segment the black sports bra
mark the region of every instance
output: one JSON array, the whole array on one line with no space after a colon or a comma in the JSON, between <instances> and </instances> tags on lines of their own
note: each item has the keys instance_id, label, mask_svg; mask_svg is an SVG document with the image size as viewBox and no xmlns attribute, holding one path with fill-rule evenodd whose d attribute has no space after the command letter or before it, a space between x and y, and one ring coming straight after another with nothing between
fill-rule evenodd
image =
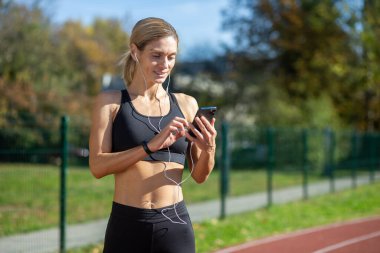
<instances>
[{"instance_id":1,"label":"black sports bra","mask_svg":"<svg viewBox=\"0 0 380 253\"><path fill-rule=\"evenodd\" d=\"M131 100L127 90L122 90L121 102L119 110L114 120L112 127L112 152L119 152L141 145L143 141L150 141L158 132L156 131L160 128L163 129L175 116L185 118L173 93L169 93L170 107L169 113L162 118L162 116L151 116L149 117L151 124L149 122L148 117L139 113L135 108ZM167 148L160 150L148 156L143 160L147 161L158 161L175 162L183 165L185 162L185 156L188 145L185 137L182 137L169 147L170 153Z\"/></svg>"}]
</instances>

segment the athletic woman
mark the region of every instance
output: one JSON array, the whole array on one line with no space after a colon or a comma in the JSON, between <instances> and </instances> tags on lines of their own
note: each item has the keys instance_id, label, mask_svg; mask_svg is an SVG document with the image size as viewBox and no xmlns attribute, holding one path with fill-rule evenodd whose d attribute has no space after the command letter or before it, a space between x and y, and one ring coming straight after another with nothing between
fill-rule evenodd
<instances>
[{"instance_id":1,"label":"athletic woman","mask_svg":"<svg viewBox=\"0 0 380 253\"><path fill-rule=\"evenodd\" d=\"M130 252L135 253L155 252L176 253L195 253L194 231L183 198L181 186L185 160L187 159L191 177L198 183L205 182L213 169L215 161L215 140L217 133L214 126L215 118L210 121L203 117L195 117L198 107L197 101L193 97L180 93L170 93L162 85L169 76L176 62L179 39L176 31L168 22L159 18L146 18L136 23L130 37L129 50L123 57L123 77L127 88L121 91L109 91L99 94L94 104L90 140L90 170L97 179L109 175L114 175L114 193L111 213L107 227L104 246L104 253ZM193 120L197 122L200 130L194 129ZM189 129L194 133L195 137L188 134Z\"/></svg>"}]
</instances>

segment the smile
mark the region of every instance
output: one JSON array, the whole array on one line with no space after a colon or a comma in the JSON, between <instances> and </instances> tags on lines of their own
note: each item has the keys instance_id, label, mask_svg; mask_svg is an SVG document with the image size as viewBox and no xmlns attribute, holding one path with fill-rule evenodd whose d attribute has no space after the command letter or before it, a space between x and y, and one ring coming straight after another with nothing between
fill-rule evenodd
<instances>
[{"instance_id":1,"label":"smile","mask_svg":"<svg viewBox=\"0 0 380 253\"><path fill-rule=\"evenodd\" d=\"M154 72L155 74L161 77L165 76L169 73L165 72L162 73L158 72Z\"/></svg>"}]
</instances>

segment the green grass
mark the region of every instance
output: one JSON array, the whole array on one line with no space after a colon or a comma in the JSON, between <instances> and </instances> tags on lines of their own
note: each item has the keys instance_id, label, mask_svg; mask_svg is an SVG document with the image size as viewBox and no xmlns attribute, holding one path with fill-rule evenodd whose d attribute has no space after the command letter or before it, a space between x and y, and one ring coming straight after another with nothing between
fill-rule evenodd
<instances>
[{"instance_id":1,"label":"green grass","mask_svg":"<svg viewBox=\"0 0 380 253\"><path fill-rule=\"evenodd\" d=\"M197 237L197 252L208 252L215 249L244 242L255 238L259 238L270 235L293 231L304 228L361 217L376 215L380 215L380 199L378 194L380 190L380 183L373 185L360 187L356 190L350 190L320 197L303 202L296 202L284 205L276 205L269 209L265 209L255 212L230 217L224 221L213 220L195 225Z\"/></svg>"},{"instance_id":2,"label":"green grass","mask_svg":"<svg viewBox=\"0 0 380 253\"><path fill-rule=\"evenodd\" d=\"M59 171L56 166L42 165L8 164L1 164L0 169L0 236L29 231L50 227L57 226L59 219ZM78 169L74 169L68 171L67 190L67 219L69 223L75 223L89 220L104 217L108 211L110 204L112 200L113 189L112 185L113 181L112 176L103 180L94 180L88 170Z\"/></svg>"},{"instance_id":3,"label":"green grass","mask_svg":"<svg viewBox=\"0 0 380 253\"><path fill-rule=\"evenodd\" d=\"M376 183L371 185L362 186L354 190L348 190L324 196L313 198L309 200L274 206L269 209L263 209L256 211L227 217L223 220L214 219L194 225L196 239L197 253L206 253L222 248L271 235L279 234L316 226L368 216L380 215L380 200L379 196L380 188L380 183ZM98 244L78 249L69 250L68 253L96 253L102 251L102 245Z\"/></svg>"},{"instance_id":4,"label":"green grass","mask_svg":"<svg viewBox=\"0 0 380 253\"><path fill-rule=\"evenodd\" d=\"M37 229L46 226L46 224L53 224L57 222L57 215L50 215L53 213L58 213L58 170L50 168L46 168L42 169L36 166L32 168L18 165L6 167L2 166L0 170L0 223L2 224L0 228L0 236L17 232Z\"/></svg>"},{"instance_id":5,"label":"green grass","mask_svg":"<svg viewBox=\"0 0 380 253\"><path fill-rule=\"evenodd\" d=\"M0 164L0 236L58 226L59 218L59 170L57 166L49 165L23 164ZM95 179L87 168L70 167L67 176L67 220L69 224L77 223L101 218L105 218L109 215L113 193L113 177L109 176L99 180ZM266 174L264 170L231 170L230 175L230 196L234 196L264 191L266 190ZM184 183L184 194L187 203L192 203L219 198L220 176L216 169L210 176L207 182L203 184L197 184L191 179ZM279 188L302 183L301 172L274 172L274 187ZM319 180L318 176L312 176L310 181Z\"/></svg>"}]
</instances>

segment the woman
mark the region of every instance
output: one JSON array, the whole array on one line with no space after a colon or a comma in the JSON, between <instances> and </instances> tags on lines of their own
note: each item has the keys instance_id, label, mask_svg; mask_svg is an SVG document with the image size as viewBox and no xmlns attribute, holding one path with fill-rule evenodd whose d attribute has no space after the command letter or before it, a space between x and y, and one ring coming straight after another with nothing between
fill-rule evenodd
<instances>
[{"instance_id":1,"label":"woman","mask_svg":"<svg viewBox=\"0 0 380 253\"><path fill-rule=\"evenodd\" d=\"M124 91L103 92L97 98L94 106L90 142L90 168L93 175L98 178L113 174L115 183L112 209L105 237L104 252L139 252L172 252L191 253L195 252L194 233L183 198L181 187L185 158L187 158L192 178L198 183L205 182L214 167L216 130L214 126L215 118L210 121L203 117L195 117L198 107L196 100L189 95L168 93L162 85L175 65L179 39L175 29L167 22L158 18L148 18L138 21L132 31L129 48L123 59L123 77L127 85ZM196 130L192 123L195 119L201 131ZM195 133L195 138L189 134L188 129Z\"/></svg>"}]
</instances>

